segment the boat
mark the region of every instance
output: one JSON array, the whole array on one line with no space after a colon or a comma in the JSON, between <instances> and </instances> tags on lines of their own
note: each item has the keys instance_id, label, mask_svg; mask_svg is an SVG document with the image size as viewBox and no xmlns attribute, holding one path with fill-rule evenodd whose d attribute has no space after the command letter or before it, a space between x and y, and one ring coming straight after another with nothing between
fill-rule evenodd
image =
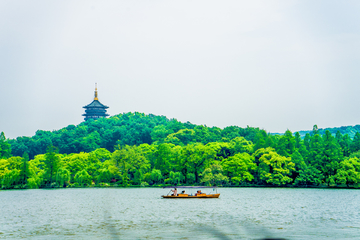
<instances>
[{"instance_id":1,"label":"boat","mask_svg":"<svg viewBox=\"0 0 360 240\"><path fill-rule=\"evenodd\" d=\"M196 189L203 188L213 188L213 192L216 188L216 192L214 193L204 193L199 190L196 193L192 194L185 193L185 191L183 191L175 196L176 195L171 194L172 191L170 189L170 191L167 195L163 195L160 197L165 198L219 198L220 194L221 193L217 193L217 188L215 187L194 186L173 186L171 187L163 187L166 188L176 188L183 189L183 188L187 189L191 188L190 189L198 188Z\"/></svg>"}]
</instances>

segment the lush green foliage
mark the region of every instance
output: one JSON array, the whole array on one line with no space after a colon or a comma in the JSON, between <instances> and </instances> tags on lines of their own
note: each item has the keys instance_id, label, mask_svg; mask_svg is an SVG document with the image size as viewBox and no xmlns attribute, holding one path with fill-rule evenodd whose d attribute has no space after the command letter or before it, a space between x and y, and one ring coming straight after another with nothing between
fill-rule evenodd
<instances>
[{"instance_id":1,"label":"lush green foliage","mask_svg":"<svg viewBox=\"0 0 360 240\"><path fill-rule=\"evenodd\" d=\"M26 152L31 159L36 155L41 154L45 154L48 146L54 146L58 149L59 153L66 154L85 152L90 152L100 148L104 148L111 152L115 150L115 146L136 145L138 146L144 143L150 144L172 143L176 145L184 146L191 143L199 143L206 144L210 142L227 141L241 136L250 141L253 141L255 136L260 130L257 128L241 128L234 126L227 127L223 129L215 127L198 126L190 123L182 123L174 119L168 119L163 116L147 115L140 113L127 113L118 115L108 118L103 118L95 121L91 120L82 123L77 126L70 125L65 128L55 131L46 131L38 130L33 137L20 137L10 140L5 144L11 144L11 153L15 156L21 156ZM4 156L9 157L10 151L8 151L9 147L0 145L0 156Z\"/></svg>"},{"instance_id":2,"label":"lush green foliage","mask_svg":"<svg viewBox=\"0 0 360 240\"><path fill-rule=\"evenodd\" d=\"M338 132L334 135L327 131L322 134L315 124L313 131L302 138L299 133L292 134L289 130L283 135L272 135L263 130L252 128L243 129L233 126L222 129L214 127L198 126L188 123L183 123L158 116L128 113L105 119L83 123L76 127L72 126L53 132L38 131L33 138L18 138L14 140L7 140L2 132L0 140L0 182L2 188L80 187L89 186L136 186L196 184L210 185L243 186L255 185L276 186L316 186L321 185L347 187L357 187L360 182L360 134L355 134L353 139ZM13 151L11 156L10 145Z\"/></svg>"}]
</instances>

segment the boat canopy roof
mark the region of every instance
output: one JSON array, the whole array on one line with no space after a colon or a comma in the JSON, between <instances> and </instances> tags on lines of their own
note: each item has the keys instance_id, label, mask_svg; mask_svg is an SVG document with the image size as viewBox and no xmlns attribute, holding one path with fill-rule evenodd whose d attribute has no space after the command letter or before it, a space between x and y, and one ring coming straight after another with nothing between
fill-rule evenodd
<instances>
[{"instance_id":1,"label":"boat canopy roof","mask_svg":"<svg viewBox=\"0 0 360 240\"><path fill-rule=\"evenodd\" d=\"M217 188L217 186L164 186L166 187L162 187L165 188Z\"/></svg>"}]
</instances>

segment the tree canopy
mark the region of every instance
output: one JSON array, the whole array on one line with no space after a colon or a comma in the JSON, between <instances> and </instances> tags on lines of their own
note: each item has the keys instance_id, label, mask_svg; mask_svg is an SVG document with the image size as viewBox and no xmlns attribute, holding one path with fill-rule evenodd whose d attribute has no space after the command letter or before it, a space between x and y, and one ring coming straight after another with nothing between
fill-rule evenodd
<instances>
[{"instance_id":1,"label":"tree canopy","mask_svg":"<svg viewBox=\"0 0 360 240\"><path fill-rule=\"evenodd\" d=\"M140 186L163 185L190 185L255 186L319 186L357 187L360 182L360 134L355 134L353 138L339 131L333 134L329 131L322 132L315 124L312 132L308 133L302 138L299 132L294 134L288 129L283 135L274 135L258 128L232 126L221 128L179 122L175 119L168 119L163 116L147 115L139 113L125 113L108 118L83 122L77 126L71 125L56 131L37 131L33 137L19 137L15 139L6 139L4 132L0 136L0 183L2 188L80 187L89 186Z\"/></svg>"}]
</instances>

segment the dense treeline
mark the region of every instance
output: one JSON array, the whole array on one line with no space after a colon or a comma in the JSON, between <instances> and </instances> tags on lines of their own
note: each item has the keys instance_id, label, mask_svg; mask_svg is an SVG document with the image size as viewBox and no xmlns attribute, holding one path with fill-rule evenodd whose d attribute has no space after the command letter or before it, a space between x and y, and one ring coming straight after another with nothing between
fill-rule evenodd
<instances>
[{"instance_id":1,"label":"dense treeline","mask_svg":"<svg viewBox=\"0 0 360 240\"><path fill-rule=\"evenodd\" d=\"M104 118L94 121L92 120L83 122L77 126L71 125L56 131L46 131L38 130L33 137L20 137L7 141L11 144L12 156L21 156L26 152L31 159L36 155L45 153L48 146L54 146L58 148L59 152L67 154L93 151L99 148L104 148L112 152L115 146L119 145L123 146L128 145L139 145L144 143L151 144L171 143L184 146L190 143L199 142L205 144L210 142L227 141L236 137L244 137L248 140L253 141L256 135L260 130L257 128L243 128L232 126L221 129L217 127L210 127L195 125L188 122L183 124L175 119L168 119L164 116L148 115L137 113L130 113L121 114L108 118Z\"/></svg>"},{"instance_id":2,"label":"dense treeline","mask_svg":"<svg viewBox=\"0 0 360 240\"><path fill-rule=\"evenodd\" d=\"M230 127L223 129L198 126L188 123L183 123L156 116L130 113L116 116L116 121L124 121L123 125L127 130L131 130L130 125L142 132L132 137L125 130L123 136L129 137L116 139L115 146L107 150L100 141L93 143L94 139L86 139L86 135L71 139L72 143L83 140L100 147L77 153L59 152L62 145L54 146L54 136L68 131L75 134L77 126L69 130L64 129L47 134L50 143L45 152L31 157L25 151L22 156L11 155L13 140L7 140L2 132L0 138L0 179L2 188L80 187L85 186L134 186L190 184L233 186L265 185L272 186L324 186L357 187L360 182L360 133L356 133L353 139L338 131L334 136L328 131L321 135L315 124L312 132L301 138L300 134L287 130L284 135L272 135L263 130L251 128L242 129L237 127ZM109 128L95 128L95 126L106 126L107 121L115 121L111 118L84 123L78 126L86 130L89 136L97 133L101 137ZM145 130L138 126L142 124L147 129L148 142L141 142ZM40 137L34 136L34 141L41 141ZM133 142L128 143L132 138Z\"/></svg>"}]
</instances>

